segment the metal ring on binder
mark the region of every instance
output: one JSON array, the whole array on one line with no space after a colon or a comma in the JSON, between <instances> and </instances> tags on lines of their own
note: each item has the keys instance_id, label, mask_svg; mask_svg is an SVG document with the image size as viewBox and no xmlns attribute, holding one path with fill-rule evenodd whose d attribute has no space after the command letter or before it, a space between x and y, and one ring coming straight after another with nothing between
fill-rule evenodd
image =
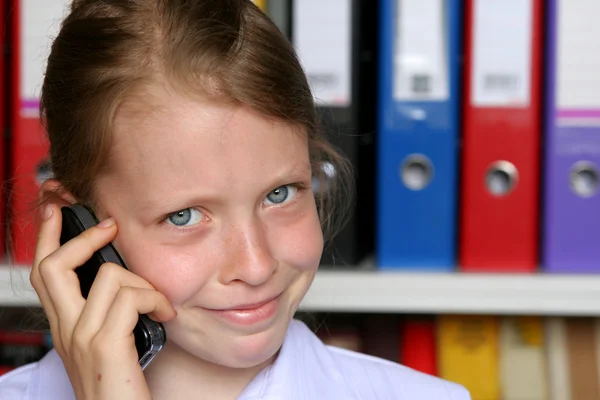
<instances>
[{"instance_id":1,"label":"metal ring on binder","mask_svg":"<svg viewBox=\"0 0 600 400\"><path fill-rule=\"evenodd\" d=\"M490 165L485 176L485 184L488 191L495 196L504 196L510 193L515 187L518 181L518 170L511 162L503 160L499 160Z\"/></svg>"},{"instance_id":2,"label":"metal ring on binder","mask_svg":"<svg viewBox=\"0 0 600 400\"><path fill-rule=\"evenodd\" d=\"M406 187L412 190L422 190L430 183L433 177L433 165L429 158L421 154L412 154L407 157L400 168L399 174L402 181Z\"/></svg>"},{"instance_id":3,"label":"metal ring on binder","mask_svg":"<svg viewBox=\"0 0 600 400\"><path fill-rule=\"evenodd\" d=\"M570 186L574 193L581 197L590 197L596 194L599 186L598 169L594 163L587 161L581 161L574 164L571 170L570 177Z\"/></svg>"}]
</instances>

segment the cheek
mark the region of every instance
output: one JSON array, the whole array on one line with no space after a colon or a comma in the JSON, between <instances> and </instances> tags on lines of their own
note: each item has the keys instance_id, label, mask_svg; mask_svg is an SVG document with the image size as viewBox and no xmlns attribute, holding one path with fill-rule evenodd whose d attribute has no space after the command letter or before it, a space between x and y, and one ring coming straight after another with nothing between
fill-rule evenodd
<instances>
[{"instance_id":1,"label":"cheek","mask_svg":"<svg viewBox=\"0 0 600 400\"><path fill-rule=\"evenodd\" d=\"M193 252L200 249L186 249L157 245L145 245L141 242L117 242L127 260L128 267L132 272L146 280L160 292L166 296L173 305L181 304L194 295L209 281L212 271L208 268L201 268L198 264L198 260L208 261L206 255L202 256Z\"/></svg>"},{"instance_id":2,"label":"cheek","mask_svg":"<svg viewBox=\"0 0 600 400\"><path fill-rule=\"evenodd\" d=\"M274 257L284 264L289 265L301 271L314 271L318 268L323 249L323 237L319 220L316 212L312 212L303 213L302 217L297 219L292 226L279 226L271 230L269 239Z\"/></svg>"}]
</instances>

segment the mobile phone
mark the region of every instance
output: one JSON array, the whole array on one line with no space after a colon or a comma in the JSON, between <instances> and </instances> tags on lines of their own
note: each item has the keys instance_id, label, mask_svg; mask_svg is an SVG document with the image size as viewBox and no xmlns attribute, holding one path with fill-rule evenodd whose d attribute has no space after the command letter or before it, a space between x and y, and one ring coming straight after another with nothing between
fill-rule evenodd
<instances>
[{"instance_id":1,"label":"mobile phone","mask_svg":"<svg viewBox=\"0 0 600 400\"><path fill-rule=\"evenodd\" d=\"M162 349L166 341L166 332L162 324L151 319L145 315L141 315L134 329L135 345L137 350L139 363L144 370ZM79 279L81 292L84 298L87 298L93 282L101 266L107 261L127 268L121 257L111 242L93 254L91 258L75 270ZM62 217L62 230L60 240L61 245L97 224L98 220L90 209L80 204L61 207Z\"/></svg>"}]
</instances>

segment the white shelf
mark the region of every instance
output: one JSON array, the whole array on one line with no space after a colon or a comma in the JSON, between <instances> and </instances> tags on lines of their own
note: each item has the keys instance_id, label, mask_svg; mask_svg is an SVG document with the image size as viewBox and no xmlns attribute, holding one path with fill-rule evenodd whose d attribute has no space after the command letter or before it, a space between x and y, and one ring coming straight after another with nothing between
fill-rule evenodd
<instances>
[{"instance_id":1,"label":"white shelf","mask_svg":"<svg viewBox=\"0 0 600 400\"><path fill-rule=\"evenodd\" d=\"M302 305L303 309L309 311L336 312L377 312L445 314L458 313L462 314L515 315L563 315L600 316L600 276L549 275L432 273L419 273L384 271L320 271Z\"/></svg>"},{"instance_id":2,"label":"white shelf","mask_svg":"<svg viewBox=\"0 0 600 400\"><path fill-rule=\"evenodd\" d=\"M30 268L22 266L14 266L0 265L0 306L6 307L9 306L39 306L39 301L37 295L31 286L29 280L29 276Z\"/></svg>"},{"instance_id":3,"label":"white shelf","mask_svg":"<svg viewBox=\"0 0 600 400\"><path fill-rule=\"evenodd\" d=\"M421 273L386 271L347 271L320 270L301 306L301 310L319 312L374 312L447 314L451 313L501 315L563 315L600 316L600 275L548 275L433 273ZM29 269L24 267L11 267L0 265L0 306L39 306L36 294L29 284Z\"/></svg>"}]
</instances>

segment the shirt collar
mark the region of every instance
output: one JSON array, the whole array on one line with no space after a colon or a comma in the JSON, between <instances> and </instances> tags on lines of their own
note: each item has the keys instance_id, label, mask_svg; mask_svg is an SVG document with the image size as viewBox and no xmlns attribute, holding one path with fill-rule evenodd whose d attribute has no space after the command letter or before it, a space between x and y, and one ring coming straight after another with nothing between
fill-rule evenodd
<instances>
[{"instance_id":1,"label":"shirt collar","mask_svg":"<svg viewBox=\"0 0 600 400\"><path fill-rule=\"evenodd\" d=\"M274 362L259 373L250 383L238 398L238 400L303 400L308 398L345 399L355 398L356 395L351 392L352 383L346 380L328 349L321 341L302 321L292 320L289 325L287 333L278 355ZM45 397L35 395L40 388L51 387L60 394L60 399L74 399L75 397L67 375L62 364L60 357L53 349L40 363L49 364L50 368L40 368L44 373L39 377L40 383L29 389L33 391L30 398L41 398Z\"/></svg>"},{"instance_id":2,"label":"shirt collar","mask_svg":"<svg viewBox=\"0 0 600 400\"><path fill-rule=\"evenodd\" d=\"M351 394L345 392L349 386L326 347L321 341L302 321L292 320L289 326L285 339L278 355L274 362L255 377L238 398L238 400L267 400L319 398L335 399L340 398L353 398Z\"/></svg>"}]
</instances>

